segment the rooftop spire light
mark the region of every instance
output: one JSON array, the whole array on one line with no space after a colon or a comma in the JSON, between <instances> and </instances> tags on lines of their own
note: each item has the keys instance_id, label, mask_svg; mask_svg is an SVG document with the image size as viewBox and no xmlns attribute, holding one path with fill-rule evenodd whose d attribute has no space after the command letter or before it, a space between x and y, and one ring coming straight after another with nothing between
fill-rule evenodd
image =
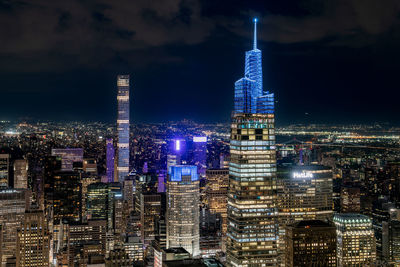
<instances>
[{"instance_id":1,"label":"rooftop spire light","mask_svg":"<svg viewBox=\"0 0 400 267\"><path fill-rule=\"evenodd\" d=\"M256 18L254 18L254 35L253 46L253 50L256 50L257 48L257 25L258 19Z\"/></svg>"}]
</instances>

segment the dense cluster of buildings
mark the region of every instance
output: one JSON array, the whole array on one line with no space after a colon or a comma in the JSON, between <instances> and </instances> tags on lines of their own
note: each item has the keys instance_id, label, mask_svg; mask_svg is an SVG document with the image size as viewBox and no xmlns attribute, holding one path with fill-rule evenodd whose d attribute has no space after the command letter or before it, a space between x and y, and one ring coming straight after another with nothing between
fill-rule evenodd
<instances>
[{"instance_id":1,"label":"dense cluster of buildings","mask_svg":"<svg viewBox=\"0 0 400 267\"><path fill-rule=\"evenodd\" d=\"M198 125L189 121L165 124L131 125L129 113L130 77L124 74L117 77L117 92L118 111L116 128L105 124L76 124L58 125L47 123L20 123L13 132L1 124L0 151L0 266L213 266L248 267L281 266L400 266L400 165L398 152L373 145L352 147L329 146L325 137L324 146L314 145L314 136L308 142L295 144L279 143L274 114L274 95L263 88L261 50L257 49L256 20L253 49L245 53L245 76L236 82L234 108L229 135L224 125ZM287 136L289 131L280 129Z\"/></svg>"}]
</instances>

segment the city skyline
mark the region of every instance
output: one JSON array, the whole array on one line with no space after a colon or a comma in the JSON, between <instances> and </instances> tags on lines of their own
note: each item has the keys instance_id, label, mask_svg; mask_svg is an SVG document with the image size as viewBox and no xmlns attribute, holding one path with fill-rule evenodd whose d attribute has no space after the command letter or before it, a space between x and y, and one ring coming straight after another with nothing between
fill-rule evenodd
<instances>
[{"instance_id":1,"label":"city skyline","mask_svg":"<svg viewBox=\"0 0 400 267\"><path fill-rule=\"evenodd\" d=\"M1 47L0 81L3 104L0 108L0 119L10 120L25 117L56 120L114 121L116 102L111 100L115 91L115 78L120 73L129 73L135 81L135 91L132 96L137 102L131 108L132 122L160 122L187 118L205 122L215 121L228 122L234 95L229 85L242 73L238 66L241 59L234 56L249 47L252 36L249 28L253 14L258 17L262 35L259 45L268 60L263 63L264 77L278 98L276 110L278 124L336 122L395 122L399 107L394 102L399 96L396 76L400 53L396 50L399 31L398 6L397 1L359 5L355 1L318 4L307 1L291 1L287 4L254 2L229 4L193 1L194 5L185 5L184 1L175 1L169 6L128 5L127 11L138 15L137 21L123 24L117 14L122 11L119 3L86 7L79 4L68 6L62 4L44 5L41 16L35 16L41 9L35 4L7 2L0 7L1 17L6 24L12 17L23 27L17 30L14 24L0 33L6 41ZM81 22L83 14L87 14L88 22L83 22L80 37L73 32L74 25ZM170 35L166 25L174 25ZM153 105L145 105L149 98ZM81 37L89 34L94 39Z\"/></svg>"},{"instance_id":2,"label":"city skyline","mask_svg":"<svg viewBox=\"0 0 400 267\"><path fill-rule=\"evenodd\" d=\"M0 30L8 39L0 47L0 85L4 84L0 112L0 267L68 267L72 266L127 267L225 267L376 266L389 267L400 266L400 126L395 126L398 112L396 81L398 51L394 52L400 33L400 2L396 0L375 1L343 0L328 1L302 0L277 3L255 0L251 2L198 0L140 1L72 0L65 3L24 0L0 1L0 21L5 25L13 15L16 23ZM32 90L18 91L26 85L27 77ZM29 113L30 118L17 118L18 113Z\"/></svg>"}]
</instances>

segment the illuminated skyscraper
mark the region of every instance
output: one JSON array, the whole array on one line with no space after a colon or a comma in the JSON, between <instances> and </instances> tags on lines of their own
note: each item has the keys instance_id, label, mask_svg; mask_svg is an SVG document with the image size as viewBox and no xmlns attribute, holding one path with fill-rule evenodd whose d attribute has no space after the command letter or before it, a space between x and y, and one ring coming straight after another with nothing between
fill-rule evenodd
<instances>
[{"instance_id":1,"label":"illuminated skyscraper","mask_svg":"<svg viewBox=\"0 0 400 267\"><path fill-rule=\"evenodd\" d=\"M208 169L206 172L206 179L207 183L206 190L206 198L209 209L212 213L217 213L221 215L222 221L222 231L225 235L227 227L227 197L229 178L229 169Z\"/></svg>"},{"instance_id":2,"label":"illuminated skyscraper","mask_svg":"<svg viewBox=\"0 0 400 267\"><path fill-rule=\"evenodd\" d=\"M17 230L21 227L24 220L25 211L29 206L29 199L30 195L27 190L23 189L0 189L0 223L2 226L2 241L0 250L2 255L0 266L5 266L7 259L11 257L16 256L17 244Z\"/></svg>"},{"instance_id":3,"label":"illuminated skyscraper","mask_svg":"<svg viewBox=\"0 0 400 267\"><path fill-rule=\"evenodd\" d=\"M87 220L107 220L108 200L108 184L104 183L91 183L87 188L86 204L87 214Z\"/></svg>"},{"instance_id":4,"label":"illuminated skyscraper","mask_svg":"<svg viewBox=\"0 0 400 267\"><path fill-rule=\"evenodd\" d=\"M337 266L341 267L344 266L373 266L376 261L376 250L374 232L372 226L372 222L370 218L364 215L352 213L347 213L343 214L336 214L334 217L334 222L336 226L337 232Z\"/></svg>"},{"instance_id":5,"label":"illuminated skyscraper","mask_svg":"<svg viewBox=\"0 0 400 267\"><path fill-rule=\"evenodd\" d=\"M26 211L22 225L18 231L17 244L16 258L17 262L17 266L26 267L45 267L49 266L49 261L50 237L46 220L43 211L33 211Z\"/></svg>"},{"instance_id":6,"label":"illuminated skyscraper","mask_svg":"<svg viewBox=\"0 0 400 267\"><path fill-rule=\"evenodd\" d=\"M257 49L256 28L257 19L255 19L254 41L253 50L246 52L245 77L235 83L235 109L232 117L230 149L231 160L229 168L230 178L228 197L227 266L277 266L277 239L278 232L276 202L277 197L276 188L276 156L274 122L273 94L263 91L262 80L261 51Z\"/></svg>"},{"instance_id":7,"label":"illuminated skyscraper","mask_svg":"<svg viewBox=\"0 0 400 267\"><path fill-rule=\"evenodd\" d=\"M277 174L277 187L278 199L277 204L279 227L279 242L278 247L282 262L284 262L283 258L285 253L285 230L285 226L299 221L308 220L319 220L324 221L331 220L333 215L333 204L332 195L333 187L332 183L333 175L330 168L319 165L305 165L307 166L278 167Z\"/></svg>"},{"instance_id":8,"label":"illuminated skyscraper","mask_svg":"<svg viewBox=\"0 0 400 267\"><path fill-rule=\"evenodd\" d=\"M155 224L158 217L162 215L161 208L162 210L161 198L161 194L154 193L148 192L140 192L140 203L141 225L141 236L142 242L146 247L150 244L152 240L154 240L156 235L155 228Z\"/></svg>"},{"instance_id":9,"label":"illuminated skyscraper","mask_svg":"<svg viewBox=\"0 0 400 267\"><path fill-rule=\"evenodd\" d=\"M196 166L182 165L178 165L176 166L171 166L168 173L167 190L167 248L173 248L182 247L188 251L192 256L196 256L200 254L199 245L200 240L199 227L199 181Z\"/></svg>"},{"instance_id":10,"label":"illuminated skyscraper","mask_svg":"<svg viewBox=\"0 0 400 267\"><path fill-rule=\"evenodd\" d=\"M8 187L9 185L9 158L10 158L9 154L0 154L0 187Z\"/></svg>"},{"instance_id":11,"label":"illuminated skyscraper","mask_svg":"<svg viewBox=\"0 0 400 267\"><path fill-rule=\"evenodd\" d=\"M106 165L107 171L106 169L107 175L107 181L110 182L114 182L114 167L115 155L115 151L112 138L110 138L106 140Z\"/></svg>"},{"instance_id":12,"label":"illuminated skyscraper","mask_svg":"<svg viewBox=\"0 0 400 267\"><path fill-rule=\"evenodd\" d=\"M14 161L14 188L22 188L27 189L28 187L28 161L25 159L18 159Z\"/></svg>"},{"instance_id":13,"label":"illuminated skyscraper","mask_svg":"<svg viewBox=\"0 0 400 267\"><path fill-rule=\"evenodd\" d=\"M129 173L129 122L130 118L129 113L129 94L130 90L129 83L129 75L118 75L117 79L118 93L117 97L118 103L118 117L117 121L118 141L118 163L117 167L118 177L118 181L122 182Z\"/></svg>"}]
</instances>

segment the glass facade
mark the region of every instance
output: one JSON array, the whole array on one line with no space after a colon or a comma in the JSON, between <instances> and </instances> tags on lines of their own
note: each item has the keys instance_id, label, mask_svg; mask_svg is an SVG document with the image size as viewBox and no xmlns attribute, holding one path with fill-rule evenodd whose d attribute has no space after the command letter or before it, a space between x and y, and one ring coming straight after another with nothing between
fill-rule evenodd
<instances>
[{"instance_id":1,"label":"glass facade","mask_svg":"<svg viewBox=\"0 0 400 267\"><path fill-rule=\"evenodd\" d=\"M108 210L108 185L104 183L93 183L88 186L87 189L86 203L87 207L87 216L88 220L107 220L107 215L106 211Z\"/></svg>"},{"instance_id":2,"label":"glass facade","mask_svg":"<svg viewBox=\"0 0 400 267\"><path fill-rule=\"evenodd\" d=\"M119 75L117 79L118 95L117 93L118 107L118 117L117 121L118 141L118 164L117 168L118 176L118 181L122 182L129 173L129 122L130 118L129 113L129 94L130 90L129 83L129 75Z\"/></svg>"},{"instance_id":3,"label":"glass facade","mask_svg":"<svg viewBox=\"0 0 400 267\"><path fill-rule=\"evenodd\" d=\"M261 51L257 49L256 32L255 26L253 50L246 52L245 77L235 82L235 107L232 119L231 130L229 177L228 206L227 253L227 266L277 266L278 223L277 219L276 200L277 196L275 132L274 127L273 94L263 93L261 55Z\"/></svg>"},{"instance_id":4,"label":"glass facade","mask_svg":"<svg viewBox=\"0 0 400 267\"><path fill-rule=\"evenodd\" d=\"M178 166L171 166L169 169L167 185L167 248L173 248L182 247L188 251L193 256L198 256L200 253L199 212L199 181L196 166L176 165Z\"/></svg>"}]
</instances>

